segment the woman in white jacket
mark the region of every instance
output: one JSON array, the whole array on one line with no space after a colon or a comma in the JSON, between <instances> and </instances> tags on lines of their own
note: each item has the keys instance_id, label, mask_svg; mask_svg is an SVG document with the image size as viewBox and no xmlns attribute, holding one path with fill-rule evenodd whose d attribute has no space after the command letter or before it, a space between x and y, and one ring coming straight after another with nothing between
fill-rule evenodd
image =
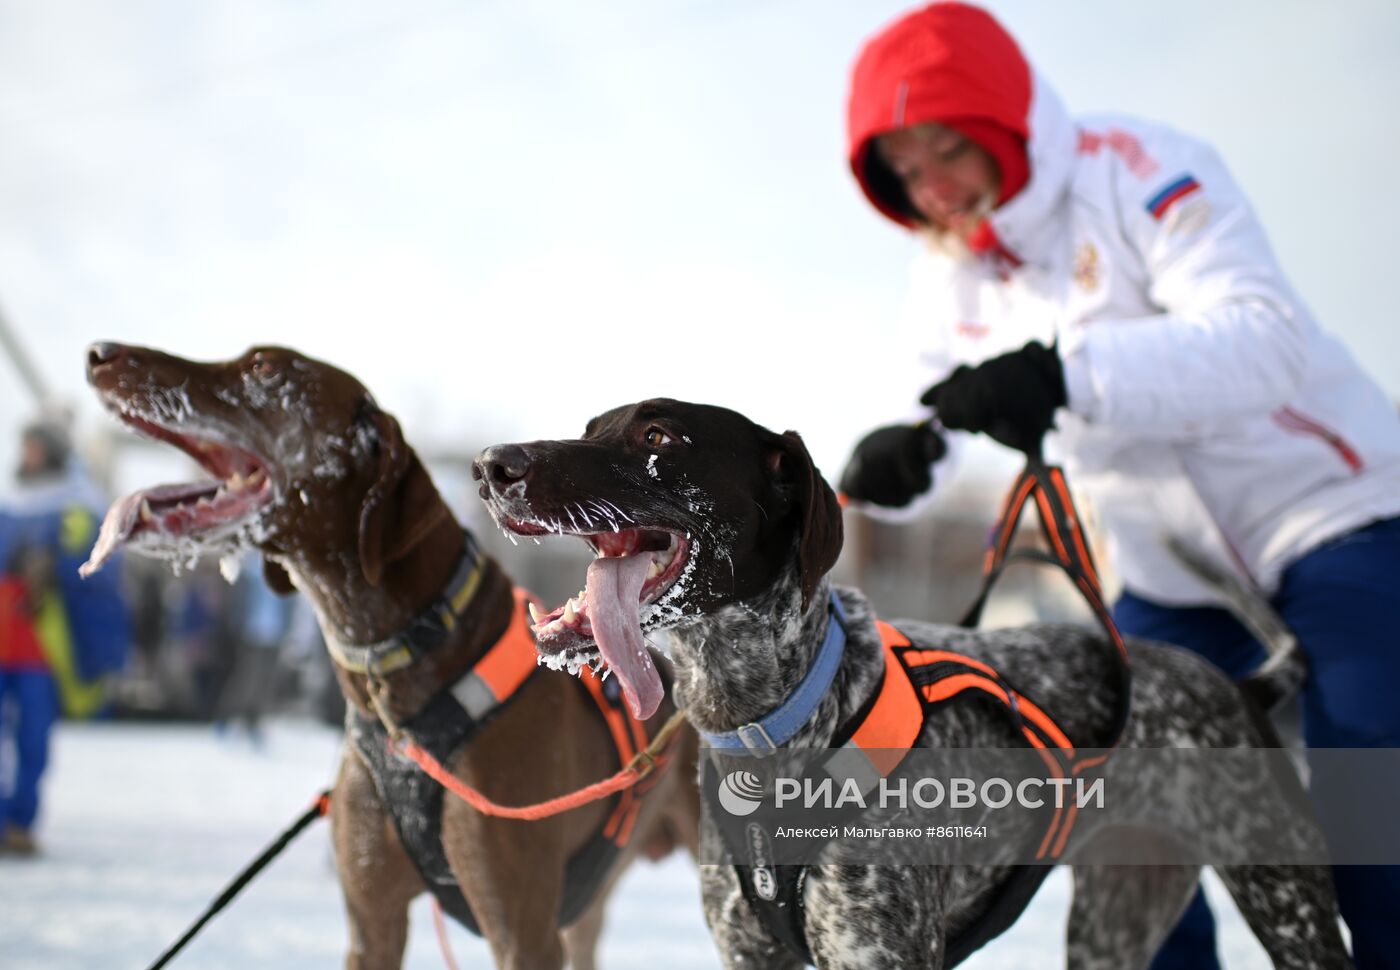
<instances>
[{"instance_id":1,"label":"woman in white jacket","mask_svg":"<svg viewBox=\"0 0 1400 970\"><path fill-rule=\"evenodd\" d=\"M959 3L937 3L902 17L867 42L853 70L848 111L849 155L857 182L878 211L924 238L913 268L906 317L932 384L921 397L938 422L883 427L861 440L842 478L842 488L853 500L904 509L931 492L947 429L981 432L1024 450L1045 436L1104 524L1124 591L1114 611L1125 632L1181 643L1241 677L1259 663L1264 651L1168 548L1170 538L1264 589L1299 637L1311 667L1303 698L1305 737L1311 747L1400 746L1400 710L1391 693L1400 680L1400 640L1386 611L1400 578L1400 424L1394 407L1336 340L1321 330L1284 277L1250 206L1210 146L1159 124L1121 116L1072 118L1002 27L984 11ZM1400 868L1351 866L1336 869L1340 905L1352 932L1358 967L1400 966L1400 949L1389 945L1400 910ZM1215 958L1210 913L1200 896L1153 966L1211 967ZM1313 777L1323 824L1340 832L1348 806L1328 803L1325 778Z\"/></svg>"}]
</instances>

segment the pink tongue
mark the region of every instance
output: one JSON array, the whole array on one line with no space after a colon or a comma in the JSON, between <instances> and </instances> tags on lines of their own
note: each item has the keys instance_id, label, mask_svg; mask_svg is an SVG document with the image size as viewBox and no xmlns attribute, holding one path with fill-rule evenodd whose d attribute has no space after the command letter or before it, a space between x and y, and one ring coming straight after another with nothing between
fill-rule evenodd
<instances>
[{"instance_id":1,"label":"pink tongue","mask_svg":"<svg viewBox=\"0 0 1400 970\"><path fill-rule=\"evenodd\" d=\"M89 558L79 569L80 576L86 578L99 570L115 551L130 535L137 521L141 502L146 497L144 492L136 492L113 503L103 521L97 541Z\"/></svg>"},{"instance_id":2,"label":"pink tongue","mask_svg":"<svg viewBox=\"0 0 1400 970\"><path fill-rule=\"evenodd\" d=\"M588 567L586 585L588 612L594 637L608 666L619 679L625 698L637 720L646 720L656 712L664 694L662 682L643 640L639 619L640 593L652 557L644 553L625 556L595 558Z\"/></svg>"}]
</instances>

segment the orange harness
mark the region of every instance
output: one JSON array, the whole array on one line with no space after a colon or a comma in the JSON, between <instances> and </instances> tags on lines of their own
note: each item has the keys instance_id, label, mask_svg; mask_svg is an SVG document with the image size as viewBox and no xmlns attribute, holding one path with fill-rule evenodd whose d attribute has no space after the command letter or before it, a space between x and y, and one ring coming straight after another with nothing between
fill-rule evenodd
<instances>
[{"instance_id":1,"label":"orange harness","mask_svg":"<svg viewBox=\"0 0 1400 970\"><path fill-rule=\"evenodd\" d=\"M933 708L973 690L1004 704L1029 745L1035 748L1056 777L1074 777L1107 761L1108 753L1085 758L1051 716L1031 700L1018 692L985 662L945 650L918 648L890 624L877 620L885 655L885 675L876 700L850 735L849 744L861 748L883 776L894 770L917 738ZM993 585L1013 558L1056 564L1065 570L1095 613L1112 643L1120 683L1109 748L1116 747L1129 712L1130 673L1124 641L1103 602L1098 574L1061 469L1032 459L1013 485L1002 508L998 526L984 558L984 581L981 591L960 626L975 627ZM1027 551L1011 552L1011 542L1026 505L1034 497L1042 529L1053 558ZM1074 805L1062 811L1058 807L1035 859L1054 862L1063 853L1074 821Z\"/></svg>"},{"instance_id":2,"label":"orange harness","mask_svg":"<svg viewBox=\"0 0 1400 970\"><path fill-rule=\"evenodd\" d=\"M645 726L630 716L623 706L619 683L602 678L586 667L579 676L607 726L622 770L612 778L582 790L537 805L512 807L498 805L461 782L408 736L399 740L400 751L436 780L483 813L499 817L538 820L620 791L621 797L602 833L622 847L627 843L640 808L640 798L656 781L642 782L651 769L626 771L649 744ZM540 665L527 609L530 602L540 603L529 591L518 587L513 590L516 604L511 623L501 638L450 690L469 715L479 722L506 704ZM657 759L656 766L665 761L664 753Z\"/></svg>"},{"instance_id":3,"label":"orange harness","mask_svg":"<svg viewBox=\"0 0 1400 970\"><path fill-rule=\"evenodd\" d=\"M886 622L877 621L884 654L884 677L872 703L856 723L840 733L846 747L857 747L883 778L897 769L938 707L961 697L982 695L1002 704L1029 746L1035 749L1055 778L1073 778L1106 762L1108 753L1085 756L1052 717L982 660L945 650L913 646L908 637ZM1118 676L1117 703L1108 734L1110 751L1117 746L1129 714L1131 676L1124 642L1103 602L1098 574L1061 470L1032 457L1010 490L984 560L983 588L959 625L975 628L992 587L1011 560L1026 559L1058 565L1068 574L1107 632ZM984 911L946 946L945 966L954 966L1013 924L1067 847L1078 808L1072 803L1056 807L1035 855L1036 864L1015 867ZM744 895L768 930L799 958L812 963L806 942L803 892L807 866L765 864L755 860L734 866ZM1034 498L1050 555L1010 547L1025 507ZM706 758L704 783L707 796L719 786L714 760ZM737 859L752 858L749 846L731 845Z\"/></svg>"},{"instance_id":4,"label":"orange harness","mask_svg":"<svg viewBox=\"0 0 1400 970\"><path fill-rule=\"evenodd\" d=\"M884 621L877 621L885 652L885 680L875 704L852 736L850 744L861 748L883 776L893 771L913 744L924 724L938 706L975 691L1002 704L1028 744L1037 750L1053 777L1072 778L1106 761L1106 753L1082 758L1064 731L1043 709L1011 686L996 670L980 660L950 651L915 647L903 633ZM1036 853L1036 861L1055 862L1065 849L1077 810L1072 803L1066 810L1056 806L1050 825Z\"/></svg>"},{"instance_id":5,"label":"orange harness","mask_svg":"<svg viewBox=\"0 0 1400 970\"><path fill-rule=\"evenodd\" d=\"M641 799L660 776L646 777L666 761L665 753L653 759L638 757L650 743L644 725L628 715L617 680L605 680L587 671L579 680L579 688L587 692L607 726L617 755L619 771L608 780L539 805L516 808L500 807L464 784L444 766L488 722L502 710L540 669L527 609L531 594L516 588L514 613L505 633L454 685L435 696L420 713L391 732L377 719L354 712L349 720L350 736L364 760L408 853L443 909L476 934L480 928L452 874L441 845L441 817L444 792L448 790L487 814L525 819L540 818L616 793L616 804L592 839L568 860L558 925L572 924L592 900L618 853L628 844L642 805Z\"/></svg>"}]
</instances>

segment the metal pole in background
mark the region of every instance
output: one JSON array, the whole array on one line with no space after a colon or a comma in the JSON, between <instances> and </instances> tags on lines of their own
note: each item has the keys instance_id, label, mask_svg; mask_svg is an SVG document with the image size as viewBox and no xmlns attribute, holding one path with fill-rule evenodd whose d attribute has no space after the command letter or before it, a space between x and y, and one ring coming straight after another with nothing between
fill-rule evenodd
<instances>
[{"instance_id":1,"label":"metal pole in background","mask_svg":"<svg viewBox=\"0 0 1400 970\"><path fill-rule=\"evenodd\" d=\"M9 357L22 380L41 409L51 405L54 400L52 393L41 374L27 355L2 308L0 308L0 345Z\"/></svg>"}]
</instances>

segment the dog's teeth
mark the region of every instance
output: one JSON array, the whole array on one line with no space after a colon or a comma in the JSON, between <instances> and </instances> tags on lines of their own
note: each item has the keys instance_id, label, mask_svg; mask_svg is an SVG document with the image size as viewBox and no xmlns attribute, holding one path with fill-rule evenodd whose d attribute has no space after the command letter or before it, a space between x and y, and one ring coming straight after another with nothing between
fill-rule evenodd
<instances>
[{"instance_id":1,"label":"dog's teeth","mask_svg":"<svg viewBox=\"0 0 1400 970\"><path fill-rule=\"evenodd\" d=\"M226 483L229 490L241 490L245 485L245 480L243 476L240 472L235 471L228 479Z\"/></svg>"},{"instance_id":2,"label":"dog's teeth","mask_svg":"<svg viewBox=\"0 0 1400 970\"><path fill-rule=\"evenodd\" d=\"M140 517L142 521L150 522L153 518L153 513L149 501L143 499L140 508Z\"/></svg>"},{"instance_id":3,"label":"dog's teeth","mask_svg":"<svg viewBox=\"0 0 1400 970\"><path fill-rule=\"evenodd\" d=\"M527 603L529 613L533 622L538 625L541 615L533 601Z\"/></svg>"},{"instance_id":4,"label":"dog's teeth","mask_svg":"<svg viewBox=\"0 0 1400 970\"><path fill-rule=\"evenodd\" d=\"M257 468L247 477L246 481L250 486L260 483L265 476L263 469Z\"/></svg>"},{"instance_id":5,"label":"dog's teeth","mask_svg":"<svg viewBox=\"0 0 1400 970\"><path fill-rule=\"evenodd\" d=\"M211 507L212 504L208 496L200 496L196 503L196 508L203 507Z\"/></svg>"},{"instance_id":6,"label":"dog's teeth","mask_svg":"<svg viewBox=\"0 0 1400 970\"><path fill-rule=\"evenodd\" d=\"M647 578L649 579L654 578L663 572L663 566L655 559L653 559L648 567Z\"/></svg>"},{"instance_id":7,"label":"dog's teeth","mask_svg":"<svg viewBox=\"0 0 1400 970\"><path fill-rule=\"evenodd\" d=\"M571 624L576 620L577 614L574 605L574 600L571 598L566 602L564 611L561 618L565 624Z\"/></svg>"}]
</instances>

